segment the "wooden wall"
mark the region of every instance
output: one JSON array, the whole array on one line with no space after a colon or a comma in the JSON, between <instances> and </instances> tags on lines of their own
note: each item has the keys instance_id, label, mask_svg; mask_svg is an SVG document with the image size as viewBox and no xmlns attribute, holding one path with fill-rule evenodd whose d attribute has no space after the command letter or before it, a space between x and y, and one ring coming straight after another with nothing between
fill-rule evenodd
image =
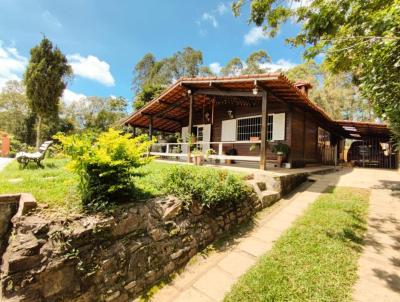
<instances>
[{"instance_id":1,"label":"wooden wall","mask_svg":"<svg viewBox=\"0 0 400 302\"><path fill-rule=\"evenodd\" d=\"M286 113L285 124L285 140L281 142L290 146L290 154L288 160L294 167L302 167L307 164L319 163L320 161L318 150L318 123L311 114L293 106L289 106L281 102L274 100L269 100L268 105L268 113ZM216 104L214 110L214 121L211 133L211 141L218 142L221 140L221 131L222 121L228 119L227 111L232 109L235 118L255 116L261 114L261 100L254 103L253 106L241 106L229 104ZM231 145L224 145L224 152L231 148L236 148L238 155L249 156L259 156L259 148L253 151L249 151L251 144L233 144ZM204 119L204 113L208 112L211 116L211 105L204 107L203 112L195 111L193 117L193 125L207 123ZM268 147L267 156L267 160L275 160L277 156L270 151L274 142L270 142ZM210 145L216 150L218 150L218 145Z\"/></svg>"},{"instance_id":2,"label":"wooden wall","mask_svg":"<svg viewBox=\"0 0 400 302\"><path fill-rule=\"evenodd\" d=\"M261 113L261 99L253 104L253 106L242 106L226 104L221 104L215 105L214 112L214 121L211 133L211 141L217 142L221 141L222 121L228 119L227 111L232 109L234 118L248 117L262 114ZM289 106L284 104L284 103L272 100L268 104L268 113L286 113L285 124L285 140L280 142L290 145L291 138L290 131L290 110ZM224 144L224 152L232 148L236 148L238 155L249 156L259 156L259 148L255 148L257 150L249 151L251 144L231 144L233 145ZM193 125L206 123L203 118L203 112L194 112L193 119ZM276 155L269 151L267 153L267 159L272 160L276 160ZM206 106L203 111L211 113L211 106ZM218 147L212 145L211 147L218 150Z\"/></svg>"}]
</instances>

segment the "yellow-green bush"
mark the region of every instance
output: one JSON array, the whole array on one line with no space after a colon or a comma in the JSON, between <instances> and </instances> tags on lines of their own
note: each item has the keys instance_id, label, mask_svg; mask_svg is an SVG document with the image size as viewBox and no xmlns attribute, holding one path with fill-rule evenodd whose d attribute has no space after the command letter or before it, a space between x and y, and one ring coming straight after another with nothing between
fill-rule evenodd
<instances>
[{"instance_id":1,"label":"yellow-green bush","mask_svg":"<svg viewBox=\"0 0 400 302\"><path fill-rule=\"evenodd\" d=\"M70 167L78 174L80 179L79 188L82 195L83 205L90 209L95 210L104 208L107 204L129 200L134 192L134 185L132 182L132 177L135 168L146 164L150 162L152 158L144 156L148 150L153 141L149 141L146 135L139 136L132 139L130 134L125 134L113 129L111 129L98 135L90 132L66 136L58 134L54 137L61 142L64 152L71 157Z\"/></svg>"}]
</instances>

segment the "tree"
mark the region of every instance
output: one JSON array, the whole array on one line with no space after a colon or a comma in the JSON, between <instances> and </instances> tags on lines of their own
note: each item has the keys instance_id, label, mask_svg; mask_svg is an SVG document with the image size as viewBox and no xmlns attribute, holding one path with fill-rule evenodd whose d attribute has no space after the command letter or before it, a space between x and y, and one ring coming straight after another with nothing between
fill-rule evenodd
<instances>
[{"instance_id":1,"label":"tree","mask_svg":"<svg viewBox=\"0 0 400 302\"><path fill-rule=\"evenodd\" d=\"M173 75L176 80L182 77L196 77L199 73L201 64L203 63L203 57L201 51L197 51L190 47L187 47L182 50L184 51L179 51L173 55L170 61L170 65L173 71Z\"/></svg>"},{"instance_id":2,"label":"tree","mask_svg":"<svg viewBox=\"0 0 400 302\"><path fill-rule=\"evenodd\" d=\"M324 65L320 66L315 61L311 60L296 66L290 69L286 72L287 77L293 82L300 81L308 81L313 87L309 93L311 99L324 109L333 119L345 119L367 121L372 119L371 109L368 102L361 96L358 88L353 84L351 74L342 72L333 75Z\"/></svg>"},{"instance_id":3,"label":"tree","mask_svg":"<svg viewBox=\"0 0 400 302\"><path fill-rule=\"evenodd\" d=\"M58 108L59 100L67 84L68 77L72 75L72 70L63 53L56 47L54 48L50 40L44 37L38 46L31 49L31 56L29 64L24 75L24 82L26 86L26 94L28 98L28 102L31 109L37 116L37 123L36 146L38 148L40 144L41 130L43 118L58 114Z\"/></svg>"},{"instance_id":4,"label":"tree","mask_svg":"<svg viewBox=\"0 0 400 302\"><path fill-rule=\"evenodd\" d=\"M227 65L221 68L221 74L224 76L233 76L241 74L243 69L244 68L243 63L240 58L236 57L235 57L228 62Z\"/></svg>"},{"instance_id":5,"label":"tree","mask_svg":"<svg viewBox=\"0 0 400 302\"><path fill-rule=\"evenodd\" d=\"M143 107L148 102L159 95L164 89L178 79L184 77L209 76L213 74L209 67L205 66L202 66L203 59L201 51L197 51L190 47L186 47L181 51L176 52L171 56L158 61L153 54L149 53L144 56L134 67L134 77L132 83L132 87L136 94L134 101L133 107L137 110Z\"/></svg>"},{"instance_id":6,"label":"tree","mask_svg":"<svg viewBox=\"0 0 400 302\"><path fill-rule=\"evenodd\" d=\"M261 50L254 52L251 54L249 56L246 60L246 67L242 72L242 74L258 74L267 72L268 70L265 65L266 63L271 62L271 58L270 57L265 51Z\"/></svg>"},{"instance_id":7,"label":"tree","mask_svg":"<svg viewBox=\"0 0 400 302\"><path fill-rule=\"evenodd\" d=\"M121 97L114 98L110 97L106 98L93 96L84 98L71 104L63 109L63 118L64 122L60 125L66 127L70 124L73 124L75 129L80 130L91 129L95 131L104 131L108 129L126 116L127 101Z\"/></svg>"},{"instance_id":8,"label":"tree","mask_svg":"<svg viewBox=\"0 0 400 302\"><path fill-rule=\"evenodd\" d=\"M0 129L5 131L16 136L18 140L22 140L25 134L26 130L26 121L29 116L30 112L27 99L25 93L25 89L22 83L14 80L15 81L7 81L0 94Z\"/></svg>"},{"instance_id":9,"label":"tree","mask_svg":"<svg viewBox=\"0 0 400 302\"><path fill-rule=\"evenodd\" d=\"M135 110L138 110L153 99L160 95L161 93L165 88L164 86L158 85L145 85L140 92L136 94L136 96L134 100L133 106Z\"/></svg>"},{"instance_id":10,"label":"tree","mask_svg":"<svg viewBox=\"0 0 400 302\"><path fill-rule=\"evenodd\" d=\"M400 143L400 108L399 104L400 94L400 84L399 80L400 68L400 2L396 0L343 0L339 1L323 0L315 0L304 2L300 0L293 0L299 5L288 5L288 1L272 0L250 0L250 23L254 23L258 26L263 26L265 31L272 37L276 35L281 25L289 20L299 23L302 27L301 31L294 37L287 40L291 45L307 47L304 54L306 58L312 58L321 53L325 53L325 61L329 70L336 73L343 72L348 72L352 74L354 82L358 84L364 97L371 99L378 114L388 120L393 131L396 141ZM239 15L245 1L239 0L233 4L234 15Z\"/></svg>"}]
</instances>

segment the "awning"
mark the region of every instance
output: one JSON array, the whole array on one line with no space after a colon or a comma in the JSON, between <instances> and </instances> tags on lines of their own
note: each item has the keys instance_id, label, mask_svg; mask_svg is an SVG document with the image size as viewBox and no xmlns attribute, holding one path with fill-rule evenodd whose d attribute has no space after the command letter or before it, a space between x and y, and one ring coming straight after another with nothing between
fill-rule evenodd
<instances>
[{"instance_id":1,"label":"awning","mask_svg":"<svg viewBox=\"0 0 400 302\"><path fill-rule=\"evenodd\" d=\"M344 129L346 133L346 137L354 139L361 139L365 138L376 137L384 139L390 139L390 130L386 124L373 123L369 122L359 122L344 120L339 120L335 122Z\"/></svg>"}]
</instances>

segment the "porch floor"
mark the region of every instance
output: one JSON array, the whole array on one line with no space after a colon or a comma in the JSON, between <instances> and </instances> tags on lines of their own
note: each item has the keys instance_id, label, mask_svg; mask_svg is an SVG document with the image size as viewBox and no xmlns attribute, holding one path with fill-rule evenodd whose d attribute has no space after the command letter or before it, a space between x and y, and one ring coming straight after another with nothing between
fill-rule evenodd
<instances>
[{"instance_id":1,"label":"porch floor","mask_svg":"<svg viewBox=\"0 0 400 302\"><path fill-rule=\"evenodd\" d=\"M302 168L295 168L289 169L287 168L267 167L267 169L263 171L258 168L258 163L238 163L227 165L229 164L212 164L207 162L202 165L204 166L225 169L232 171L249 174L253 174L260 175L266 174L270 176L281 176L299 174L303 173L314 174L323 174L336 171L335 170L339 167L323 165L313 166ZM156 161L161 162L175 164L189 165L193 165L193 163L187 163L186 161L182 161L162 159L156 159Z\"/></svg>"}]
</instances>

